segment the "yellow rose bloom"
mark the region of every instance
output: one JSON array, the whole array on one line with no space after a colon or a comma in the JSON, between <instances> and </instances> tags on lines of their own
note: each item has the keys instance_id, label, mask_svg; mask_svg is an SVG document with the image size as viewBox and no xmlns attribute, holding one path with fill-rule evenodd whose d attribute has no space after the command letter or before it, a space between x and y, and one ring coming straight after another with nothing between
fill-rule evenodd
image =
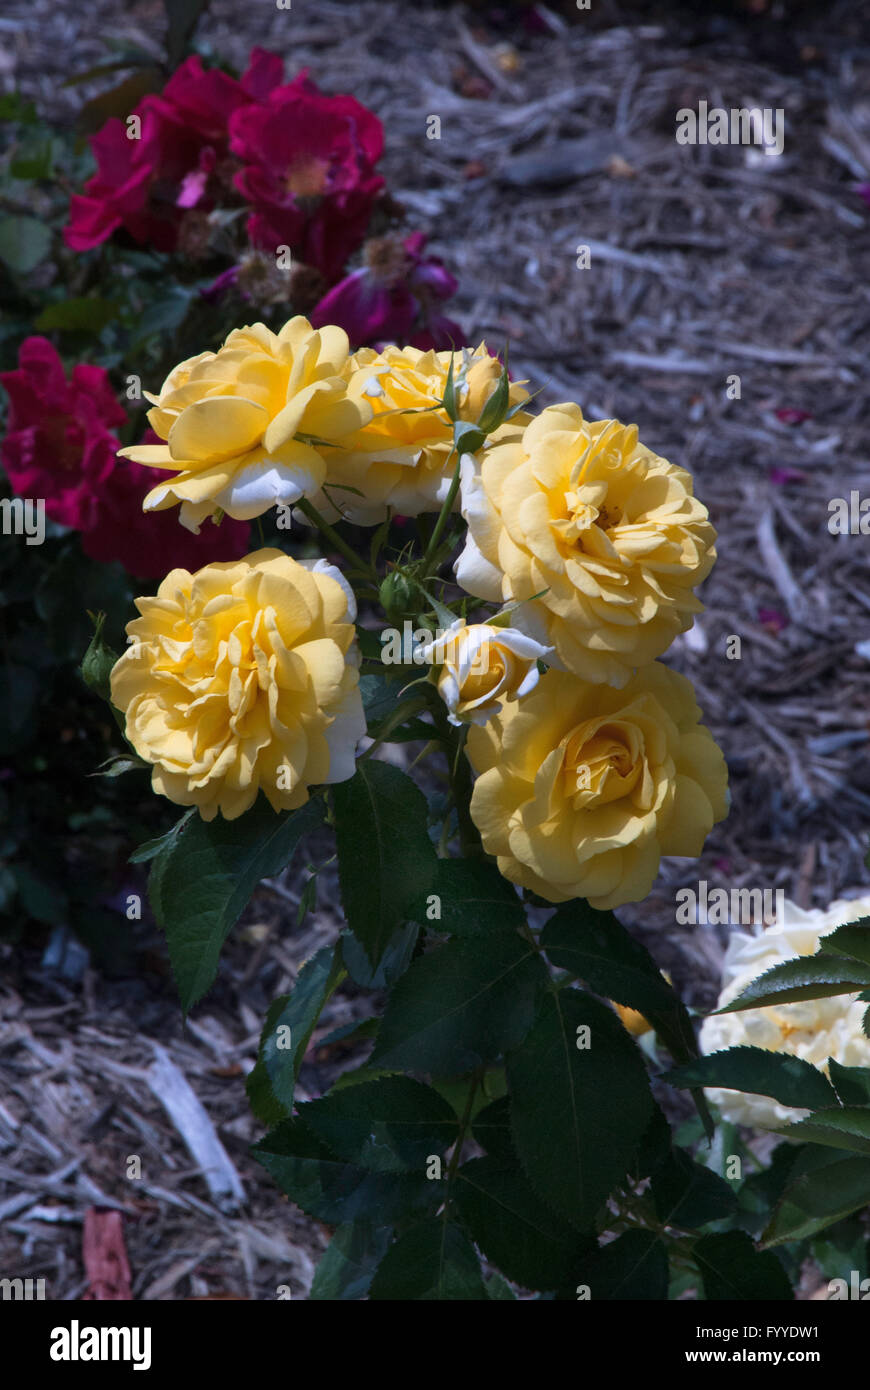
<instances>
[{"instance_id":1,"label":"yellow rose bloom","mask_svg":"<svg viewBox=\"0 0 870 1390\"><path fill-rule=\"evenodd\" d=\"M578 405L564 404L547 408L521 432L462 461L461 508L469 526L465 548L456 565L456 579L469 593L492 601L537 599L517 612L517 626L556 648L555 663L589 681L624 686L634 669L658 657L703 607L691 590L708 575L715 558L715 533L705 508L693 495L691 476L639 443L636 428L611 420L586 422Z\"/></svg>"},{"instance_id":2,"label":"yellow rose bloom","mask_svg":"<svg viewBox=\"0 0 870 1390\"><path fill-rule=\"evenodd\" d=\"M487 852L496 856L503 876L555 903L582 896L600 910L643 899L653 885L661 855L697 856L711 827L727 815L727 772L723 756L701 719L690 681L657 662L638 671L622 690L584 682L571 673L551 669L522 701L507 704L502 713L483 726L470 729L466 749L477 776L470 810Z\"/></svg>"},{"instance_id":3,"label":"yellow rose bloom","mask_svg":"<svg viewBox=\"0 0 870 1390\"><path fill-rule=\"evenodd\" d=\"M345 374L349 346L346 332L332 325L315 331L304 317L291 318L277 335L261 323L232 331L218 352L204 352L172 369L157 397L146 393L154 408L147 413L151 426L166 444L133 446L119 451L121 456L177 474L169 481L153 488L144 499L143 510L163 510L181 502L180 521L196 532L204 519L219 509L235 519L253 519L277 503L291 504L316 492L326 475L326 465L319 449L299 435L329 442L356 431L371 418L371 406L356 395Z\"/></svg>"},{"instance_id":4,"label":"yellow rose bloom","mask_svg":"<svg viewBox=\"0 0 870 1390\"><path fill-rule=\"evenodd\" d=\"M439 510L447 495L457 459L450 459L454 431L445 410L436 407L443 397L452 356L459 414L463 420L476 421L499 380L503 364L489 354L483 341L475 350L464 348L454 353L388 345L381 353L365 347L352 356L348 365L349 389L372 406L372 420L350 439L327 453L327 493L315 503L322 509L332 508L358 524L375 524L385 518L388 505L397 513L410 516ZM522 384L512 382L509 399L513 405L527 396ZM345 489L353 487L361 496Z\"/></svg>"},{"instance_id":5,"label":"yellow rose bloom","mask_svg":"<svg viewBox=\"0 0 870 1390\"><path fill-rule=\"evenodd\" d=\"M310 785L342 781L353 775L356 744L365 733L354 626L356 608L352 592L338 570L323 560L300 563L275 549L262 549L236 562L212 563L194 574L176 568L161 582L156 597L135 600L141 616L126 627L132 643L111 672L112 702L126 715L126 735L140 756L153 765L152 787L179 805L196 806L204 820L212 820L218 811L229 821L245 813L262 790L275 811L297 808L308 800Z\"/></svg>"},{"instance_id":6,"label":"yellow rose bloom","mask_svg":"<svg viewBox=\"0 0 870 1390\"><path fill-rule=\"evenodd\" d=\"M466 723L484 723L500 711L504 701L518 699L530 693L538 683L539 675L537 660L547 660L552 651L516 629L485 624L466 625L464 618L459 620L422 649L420 659L440 668L436 681L437 687L448 709L448 721L457 726Z\"/></svg>"},{"instance_id":7,"label":"yellow rose bloom","mask_svg":"<svg viewBox=\"0 0 870 1390\"><path fill-rule=\"evenodd\" d=\"M862 1022L867 1005L859 1001L857 993L760 1007L736 1013L705 1018L700 1031L700 1049L705 1055L736 1046L747 1045L797 1056L828 1073L830 1057L845 1066L870 1067L870 1041L863 1032ZM754 979L784 961L814 954L823 944L823 937L839 926L870 916L870 896L852 900L838 900L825 909L802 910L786 899L774 923L756 935L732 932L723 964L722 988L717 1007L721 1008L736 999ZM707 1097L717 1106L724 1121L773 1131L807 1117L810 1110L786 1106L769 1096L720 1088L706 1088Z\"/></svg>"}]
</instances>

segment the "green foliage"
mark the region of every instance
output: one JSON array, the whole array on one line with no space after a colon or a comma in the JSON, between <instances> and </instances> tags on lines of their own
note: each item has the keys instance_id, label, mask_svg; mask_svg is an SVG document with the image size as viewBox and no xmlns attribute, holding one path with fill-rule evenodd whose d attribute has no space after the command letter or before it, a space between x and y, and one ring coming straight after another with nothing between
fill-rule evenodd
<instances>
[{"instance_id":1,"label":"green foliage","mask_svg":"<svg viewBox=\"0 0 870 1390\"><path fill-rule=\"evenodd\" d=\"M436 858L427 830L427 801L409 777L386 763L371 760L360 762L353 778L334 787L333 792L342 902L350 930L365 949L375 967L395 932L413 915L413 906L420 892L426 893L435 873Z\"/></svg>"},{"instance_id":2,"label":"green foliage","mask_svg":"<svg viewBox=\"0 0 870 1390\"><path fill-rule=\"evenodd\" d=\"M292 994L279 996L270 1006L262 1033L257 1061L246 1082L246 1090L254 1113L266 1123L274 1123L292 1114L295 1086L312 1032L328 999L345 975L338 952L324 947L302 967Z\"/></svg>"},{"instance_id":3,"label":"green foliage","mask_svg":"<svg viewBox=\"0 0 870 1390\"><path fill-rule=\"evenodd\" d=\"M262 798L244 815L233 822L217 817L209 823L196 816L153 859L148 889L156 918L165 931L174 974L185 1013L201 998L214 980L223 943L262 877L277 873L288 864L301 838L319 825L323 817L323 800L314 797L298 810L278 816Z\"/></svg>"},{"instance_id":4,"label":"green foliage","mask_svg":"<svg viewBox=\"0 0 870 1390\"><path fill-rule=\"evenodd\" d=\"M622 1177L651 1118L653 1103L640 1053L612 1011L580 990L547 991L541 999L535 1022L522 1043L508 1056L507 1069L514 1143L521 1163L539 1195L579 1229L590 1230L603 1202Z\"/></svg>"},{"instance_id":5,"label":"green foliage","mask_svg":"<svg viewBox=\"0 0 870 1390\"><path fill-rule=\"evenodd\" d=\"M748 1046L739 1046L716 1052L669 1072L666 1079L678 1087L698 1086L717 1087L771 1096L785 1106L811 1108L836 1104L836 1094L824 1074L798 1056Z\"/></svg>"},{"instance_id":6,"label":"green foliage","mask_svg":"<svg viewBox=\"0 0 870 1390\"><path fill-rule=\"evenodd\" d=\"M785 1271L775 1255L768 1251L759 1252L748 1235L740 1231L730 1231L725 1233L707 1235L698 1240L693 1248L693 1258L701 1273L705 1297L712 1300L747 1301L769 1300L788 1301L794 1297Z\"/></svg>"},{"instance_id":7,"label":"green foliage","mask_svg":"<svg viewBox=\"0 0 870 1390\"><path fill-rule=\"evenodd\" d=\"M372 1057L373 1064L427 1072L435 1076L452 1076L471 1070L495 1059L520 1043L533 1020L536 998L546 984L546 971L535 949L513 931L499 931L489 938L454 939L416 960L396 985L389 1000Z\"/></svg>"}]
</instances>

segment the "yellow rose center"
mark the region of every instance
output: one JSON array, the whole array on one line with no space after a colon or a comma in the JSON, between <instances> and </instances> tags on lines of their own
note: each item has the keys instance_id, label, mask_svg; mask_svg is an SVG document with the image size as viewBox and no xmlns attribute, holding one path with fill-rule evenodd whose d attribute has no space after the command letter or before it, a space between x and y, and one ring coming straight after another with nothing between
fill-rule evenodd
<instances>
[{"instance_id":1,"label":"yellow rose center","mask_svg":"<svg viewBox=\"0 0 870 1390\"><path fill-rule=\"evenodd\" d=\"M598 804L610 802L625 796L634 789L642 775L644 748L641 734L637 726L621 721L603 724L579 726L567 738L564 745L563 772L565 792L576 810L594 801Z\"/></svg>"}]
</instances>

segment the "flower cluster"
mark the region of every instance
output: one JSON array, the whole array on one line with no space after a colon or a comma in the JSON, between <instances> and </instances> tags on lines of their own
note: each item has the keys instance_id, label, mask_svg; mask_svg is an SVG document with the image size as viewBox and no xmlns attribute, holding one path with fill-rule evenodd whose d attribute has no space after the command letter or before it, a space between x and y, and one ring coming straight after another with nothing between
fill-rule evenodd
<instances>
[{"instance_id":1,"label":"flower cluster","mask_svg":"<svg viewBox=\"0 0 870 1390\"><path fill-rule=\"evenodd\" d=\"M784 1004L776 1004L705 1018L699 1037L704 1055L744 1044L801 1058L827 1072L831 1057L844 1066L870 1067L870 1041L862 1027L866 1005L855 993ZM823 938L837 927L870 916L870 897L835 901L825 910L802 910L786 899L774 923L756 935L733 932L724 959L719 1009L736 999L757 976L785 961L812 955L824 944ZM809 1111L784 1105L769 1096L710 1087L706 1093L727 1122L774 1130L808 1117Z\"/></svg>"},{"instance_id":2,"label":"flower cluster","mask_svg":"<svg viewBox=\"0 0 870 1390\"><path fill-rule=\"evenodd\" d=\"M141 578L160 578L174 566L240 557L248 547L249 526L231 522L194 537L177 525L172 517L159 518L156 526L143 515L143 502L159 474L138 463L117 463L119 442L115 432L128 422L104 369L87 363L74 366L68 379L56 349L43 337L30 337L21 345L18 369L0 374L9 399L7 430L0 451L3 467L14 491L23 497L44 499L47 517L81 533L82 547L91 558L104 562L120 561L130 573Z\"/></svg>"},{"instance_id":3,"label":"flower cluster","mask_svg":"<svg viewBox=\"0 0 870 1390\"><path fill-rule=\"evenodd\" d=\"M532 417L528 393L481 344L460 353L390 346L351 353L343 330L295 316L276 335L260 324L235 330L217 352L206 351L173 369L154 401L149 423L165 444L124 450L128 457L171 474L146 497L145 509L161 511L181 503L181 520L195 529L216 512L249 519L276 505L299 508L326 531L335 519L373 527L395 514L439 513L423 560L403 575L400 566L380 590L388 610L398 612L437 579L442 532L462 514L468 526L455 574L467 594L462 613L424 648L451 725L469 725L465 749L476 776L470 810L484 845L507 879L557 903L580 895L602 909L642 898L652 886L662 854L697 856L711 827L728 813L724 757L703 725L690 682L655 660L701 608L693 590L713 566L715 533L686 473L641 444L635 426L586 420L576 404L553 406ZM262 552L237 565L170 575L130 632L137 644L119 663L113 689L135 747L155 766L154 785L180 803L237 816L262 786L273 805L298 805L306 785L352 775L355 740L364 729L350 693L356 689L354 650L320 626L319 608L276 552ZM274 775L292 744L292 801L278 797ZM507 606L484 621L468 623L464 609L475 600ZM322 740L318 756L308 756L315 708ZM276 598L279 574L294 594ZM359 276L358 305L371 292Z\"/></svg>"},{"instance_id":4,"label":"flower cluster","mask_svg":"<svg viewBox=\"0 0 870 1390\"><path fill-rule=\"evenodd\" d=\"M91 250L121 230L138 243L163 252L180 252L201 260L210 245L211 214L245 208L249 248L202 292L207 300L217 300L232 286L243 300L298 304L316 326L341 324L355 345L391 340L444 349L462 342L461 328L442 312L442 303L457 291L456 280L436 257L424 255L425 233L374 235L364 246L364 265L341 278L349 259L362 247L377 207L385 208L379 220L386 223L399 207L385 197L384 178L375 171L383 149L383 128L377 117L351 95L322 93L305 70L285 83L281 56L255 47L239 80L218 69L206 69L196 54L182 63L159 93L146 94L125 122L112 117L90 141L98 170L72 200L64 237L70 249ZM292 276L275 268L281 250L292 253Z\"/></svg>"}]
</instances>

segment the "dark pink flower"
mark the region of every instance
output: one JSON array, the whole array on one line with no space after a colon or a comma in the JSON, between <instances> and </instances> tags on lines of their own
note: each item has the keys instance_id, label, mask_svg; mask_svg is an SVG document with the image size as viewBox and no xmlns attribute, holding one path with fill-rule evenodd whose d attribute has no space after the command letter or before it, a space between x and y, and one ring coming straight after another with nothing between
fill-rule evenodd
<instances>
[{"instance_id":1,"label":"dark pink flower","mask_svg":"<svg viewBox=\"0 0 870 1390\"><path fill-rule=\"evenodd\" d=\"M89 364L76 364L68 378L54 345L43 337L30 337L21 345L18 369L0 374L9 398L7 433L0 450L3 466L14 491L23 497L44 499L46 514L54 521L81 532L84 551L95 560L119 560L130 573L141 578L161 578L176 566L194 569L212 561L239 558L249 547L250 525L225 519L220 527L204 525L198 537L179 525L176 510L144 514L141 503L160 477L160 471L116 458L119 441L114 431L127 423L127 414L117 400L105 369Z\"/></svg>"},{"instance_id":2,"label":"dark pink flower","mask_svg":"<svg viewBox=\"0 0 870 1390\"><path fill-rule=\"evenodd\" d=\"M127 422L127 416L114 395L107 373L101 368L83 363L75 366L68 381L58 352L46 338L30 337L21 345L18 369L0 374L9 398L7 429L0 456L12 487L20 496L45 499L47 516L63 525L79 528L90 523L95 514L98 490L115 465L114 457L118 444L111 430Z\"/></svg>"},{"instance_id":3,"label":"dark pink flower","mask_svg":"<svg viewBox=\"0 0 870 1390\"><path fill-rule=\"evenodd\" d=\"M174 250L185 209L210 206L209 184L225 167L229 154L228 122L232 113L265 99L281 81L283 66L280 56L255 48L251 54L248 68L240 82L218 69L205 70L198 55L187 59L172 76L161 93L144 97L132 114L141 120L140 139L129 139L127 124L114 117L90 140L98 171L86 184L83 194L72 197L69 222L64 231L65 243L77 252L94 248L123 226L135 240L165 252Z\"/></svg>"},{"instance_id":4,"label":"dark pink flower","mask_svg":"<svg viewBox=\"0 0 870 1390\"><path fill-rule=\"evenodd\" d=\"M423 232L415 232L403 241L392 235L368 241L364 251L365 265L345 277L322 298L310 316L315 328L332 322L344 328L354 346L391 341L423 348L447 349L464 341L459 326L434 310L437 303L456 292L457 281L437 257L423 257L426 238Z\"/></svg>"},{"instance_id":5,"label":"dark pink flower","mask_svg":"<svg viewBox=\"0 0 870 1390\"><path fill-rule=\"evenodd\" d=\"M82 548L92 559L103 562L119 561L129 573L139 578L162 579L173 569L181 567L193 571L211 562L235 560L250 549L250 524L225 517L219 526L205 522L197 535L180 525L176 508L146 513L142 511L142 500L158 481L165 480L165 473L128 460L118 460L115 467L102 484L96 509L90 526L82 531ZM148 430L146 440L160 442L157 436Z\"/></svg>"},{"instance_id":6,"label":"dark pink flower","mask_svg":"<svg viewBox=\"0 0 870 1390\"><path fill-rule=\"evenodd\" d=\"M274 254L279 245L289 245L302 261L319 269L329 280L334 280L365 235L374 201L384 184L373 168L384 148L381 121L351 96L322 94L304 71L293 82L272 90L266 102L234 111L230 119L230 149L245 165L235 178L236 186L253 210L247 228L253 244Z\"/></svg>"}]
</instances>

